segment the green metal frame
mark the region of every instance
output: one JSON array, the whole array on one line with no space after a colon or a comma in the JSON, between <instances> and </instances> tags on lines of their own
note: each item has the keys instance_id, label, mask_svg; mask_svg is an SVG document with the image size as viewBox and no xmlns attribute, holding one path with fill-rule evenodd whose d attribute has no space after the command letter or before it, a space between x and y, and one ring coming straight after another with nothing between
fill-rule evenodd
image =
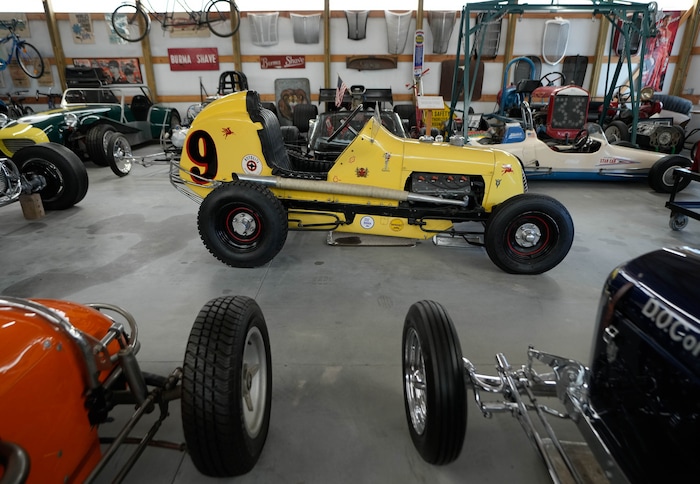
<instances>
[{"instance_id":1,"label":"green metal frame","mask_svg":"<svg viewBox=\"0 0 700 484\"><path fill-rule=\"evenodd\" d=\"M625 39L623 52L619 55L617 64L611 76L610 64L612 59L614 35L610 35L606 81L606 92L600 120L601 125L613 97L622 68L626 64L630 88L630 100L632 104L633 120L631 135L634 143L636 136L642 77L641 72L646 51L646 40L657 35L656 22L657 6L656 2L643 3L620 0L591 0L587 4L558 5L556 0L550 0L550 4L518 4L518 0L489 1L468 3L462 9L456 57L458 65L463 52L471 53L470 40L474 35L476 65L481 61L481 52L485 39L485 35L479 35L482 28L489 22L496 21L512 14L521 15L530 12L540 12L556 14L589 12L607 19L612 26ZM470 55L465 55L463 62L464 107L462 113L468 112L477 79L477 68L472 76L469 75L469 67ZM633 35L640 35L639 64L641 74L634 79L630 41ZM459 97L457 92L459 69L455 69L448 126L448 134L452 128L452 117L455 112ZM471 27L471 16L477 13L483 13L482 22Z\"/></svg>"}]
</instances>

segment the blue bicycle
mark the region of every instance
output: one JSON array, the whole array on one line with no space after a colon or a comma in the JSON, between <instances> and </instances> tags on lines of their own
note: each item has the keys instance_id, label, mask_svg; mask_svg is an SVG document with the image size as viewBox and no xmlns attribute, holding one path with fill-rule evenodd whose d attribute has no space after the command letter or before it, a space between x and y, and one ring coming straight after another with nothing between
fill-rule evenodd
<instances>
[{"instance_id":1,"label":"blue bicycle","mask_svg":"<svg viewBox=\"0 0 700 484\"><path fill-rule=\"evenodd\" d=\"M15 31L18 26L23 23L17 19L12 19L10 22L0 20L0 29L5 29L9 31L8 35L4 39L0 40L0 46L8 42L13 42L7 59L0 59L0 70L4 70L12 61L14 56L20 68L31 78L38 78L42 76L44 72L44 60L36 48L27 42L19 38Z\"/></svg>"}]
</instances>

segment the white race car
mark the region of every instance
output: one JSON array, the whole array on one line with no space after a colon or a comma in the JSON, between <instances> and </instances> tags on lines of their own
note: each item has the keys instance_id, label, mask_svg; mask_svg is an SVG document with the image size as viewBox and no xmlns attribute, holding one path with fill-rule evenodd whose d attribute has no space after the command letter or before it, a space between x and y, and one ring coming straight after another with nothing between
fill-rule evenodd
<instances>
[{"instance_id":1,"label":"white race car","mask_svg":"<svg viewBox=\"0 0 700 484\"><path fill-rule=\"evenodd\" d=\"M534 128L523 129L519 122L506 122L502 136L469 137L467 142L473 146L488 148L497 148L513 154L520 160L528 179L590 180L617 180L635 178L647 178L651 188L657 192L671 193L674 183L673 170L677 167L689 168L692 163L687 157L679 155L667 155L634 148L628 143L610 144L599 124L589 123L572 140L540 139ZM685 188L688 183L684 182L678 189ZM533 123L525 123L531 127Z\"/></svg>"}]
</instances>

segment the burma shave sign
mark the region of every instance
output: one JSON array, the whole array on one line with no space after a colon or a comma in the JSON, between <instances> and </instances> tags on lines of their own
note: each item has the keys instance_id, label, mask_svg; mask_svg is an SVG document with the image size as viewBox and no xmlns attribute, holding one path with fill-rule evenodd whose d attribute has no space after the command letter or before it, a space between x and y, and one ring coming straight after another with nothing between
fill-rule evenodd
<instances>
[{"instance_id":1,"label":"burma shave sign","mask_svg":"<svg viewBox=\"0 0 700 484\"><path fill-rule=\"evenodd\" d=\"M301 56L288 55L286 56L260 56L260 63L261 69L278 69L301 68L305 68L305 56L301 55Z\"/></svg>"},{"instance_id":2,"label":"burma shave sign","mask_svg":"<svg viewBox=\"0 0 700 484\"><path fill-rule=\"evenodd\" d=\"M215 70L219 70L219 63L218 48L168 48L168 55L171 71Z\"/></svg>"}]
</instances>

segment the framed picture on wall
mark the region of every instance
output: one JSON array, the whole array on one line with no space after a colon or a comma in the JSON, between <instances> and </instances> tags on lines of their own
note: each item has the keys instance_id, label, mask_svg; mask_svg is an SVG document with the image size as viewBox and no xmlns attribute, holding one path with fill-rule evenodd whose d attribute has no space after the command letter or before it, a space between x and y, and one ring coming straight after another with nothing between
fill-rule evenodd
<instances>
[{"instance_id":1,"label":"framed picture on wall","mask_svg":"<svg viewBox=\"0 0 700 484\"><path fill-rule=\"evenodd\" d=\"M99 68L103 71L108 82L112 84L139 84L143 82L143 78L140 70L140 66L138 58L83 58L81 59L74 59L73 64L78 67L90 67Z\"/></svg>"},{"instance_id":2,"label":"framed picture on wall","mask_svg":"<svg viewBox=\"0 0 700 484\"><path fill-rule=\"evenodd\" d=\"M92 21L91 17L89 13L69 13L69 19L71 26L72 35L74 43L79 44L94 44L95 40Z\"/></svg>"}]
</instances>

